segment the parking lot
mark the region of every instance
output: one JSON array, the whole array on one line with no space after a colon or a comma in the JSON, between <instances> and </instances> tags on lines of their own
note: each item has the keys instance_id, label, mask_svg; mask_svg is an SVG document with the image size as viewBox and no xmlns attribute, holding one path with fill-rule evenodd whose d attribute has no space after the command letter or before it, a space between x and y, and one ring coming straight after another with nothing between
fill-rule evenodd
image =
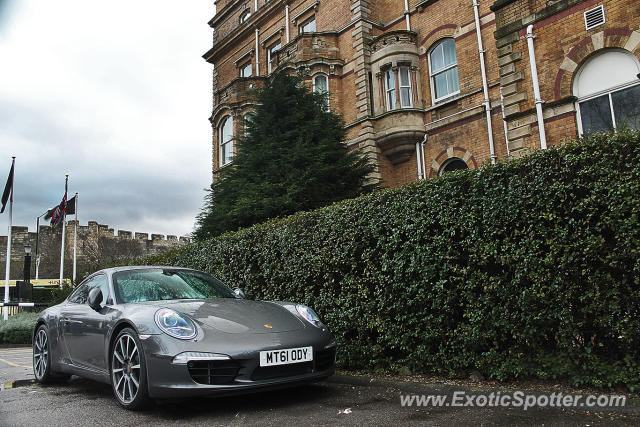
<instances>
[{"instance_id":1,"label":"parking lot","mask_svg":"<svg viewBox=\"0 0 640 427\"><path fill-rule=\"evenodd\" d=\"M74 377L68 383L52 386L40 386L30 381L31 348L0 348L0 377L4 383L0 395L0 425L17 426L44 425L62 426L99 425L361 425L614 425L640 425L640 409L636 400L630 400L625 407L600 410L561 408L531 408L525 411L521 408L483 407L402 407L399 396L411 394L421 395L444 394L450 397L457 391L478 393L505 390L492 384L484 384L478 387L471 384L419 383L360 376L337 375L326 381L295 388L242 396L219 398L201 398L178 401L164 401L143 412L130 412L120 408L112 396L110 386Z\"/></svg>"}]
</instances>

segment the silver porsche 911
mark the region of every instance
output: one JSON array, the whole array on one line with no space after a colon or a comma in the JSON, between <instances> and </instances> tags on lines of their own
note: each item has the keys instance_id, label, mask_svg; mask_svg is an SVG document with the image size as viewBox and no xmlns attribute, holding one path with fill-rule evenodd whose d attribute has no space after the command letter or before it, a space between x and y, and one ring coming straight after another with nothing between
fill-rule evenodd
<instances>
[{"instance_id":1,"label":"silver porsche 911","mask_svg":"<svg viewBox=\"0 0 640 427\"><path fill-rule=\"evenodd\" d=\"M125 408L136 409L146 406L153 400L213 393L237 393L298 384L322 379L334 374L336 347L334 338L312 309L304 305L288 302L260 302L247 299L240 289L232 290L216 278L199 271L181 268L144 266L140 267L123 267L101 270L86 278L64 302L42 312L35 327L33 342L33 366L36 380L43 383L66 379L72 374L111 384L118 402Z\"/></svg>"}]
</instances>

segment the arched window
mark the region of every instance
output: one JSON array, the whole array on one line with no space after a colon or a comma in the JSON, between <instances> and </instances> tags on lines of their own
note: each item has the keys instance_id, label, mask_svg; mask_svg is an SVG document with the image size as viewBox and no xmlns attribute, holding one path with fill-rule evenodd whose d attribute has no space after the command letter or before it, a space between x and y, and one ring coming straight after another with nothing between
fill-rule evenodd
<instances>
[{"instance_id":1,"label":"arched window","mask_svg":"<svg viewBox=\"0 0 640 427\"><path fill-rule=\"evenodd\" d=\"M233 118L230 116L223 119L218 129L219 140L220 148L220 166L223 166L232 162L233 158Z\"/></svg>"},{"instance_id":2,"label":"arched window","mask_svg":"<svg viewBox=\"0 0 640 427\"><path fill-rule=\"evenodd\" d=\"M578 127L580 134L602 131L615 130L624 125L636 130L640 130L640 81L638 77L640 70L640 64L637 58L627 51L611 49L596 55L586 61L577 72L573 86L573 93L577 97Z\"/></svg>"},{"instance_id":3,"label":"arched window","mask_svg":"<svg viewBox=\"0 0 640 427\"><path fill-rule=\"evenodd\" d=\"M452 157L445 162L440 168L438 173L441 177L444 173L450 172L455 170L459 170L468 169L467 163L461 159L456 157Z\"/></svg>"},{"instance_id":4,"label":"arched window","mask_svg":"<svg viewBox=\"0 0 640 427\"><path fill-rule=\"evenodd\" d=\"M245 22L250 18L251 14L250 10L245 10L240 16L240 20L239 18L240 23L244 23Z\"/></svg>"},{"instance_id":5,"label":"arched window","mask_svg":"<svg viewBox=\"0 0 640 427\"><path fill-rule=\"evenodd\" d=\"M323 74L317 74L313 79L313 91L320 94L325 95L325 110L328 111L329 109L329 92L328 79L327 75Z\"/></svg>"},{"instance_id":6,"label":"arched window","mask_svg":"<svg viewBox=\"0 0 640 427\"><path fill-rule=\"evenodd\" d=\"M457 61L455 44L454 40L449 38L442 41L434 46L429 54L429 62L431 81L432 97L434 102L436 102L457 94L460 92L459 83Z\"/></svg>"}]
</instances>

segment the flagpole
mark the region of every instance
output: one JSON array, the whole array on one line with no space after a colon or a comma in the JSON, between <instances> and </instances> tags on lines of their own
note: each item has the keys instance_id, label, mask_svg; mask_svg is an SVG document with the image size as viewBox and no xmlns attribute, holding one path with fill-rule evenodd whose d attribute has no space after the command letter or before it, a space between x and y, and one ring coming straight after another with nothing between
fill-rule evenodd
<instances>
[{"instance_id":1,"label":"flagpole","mask_svg":"<svg viewBox=\"0 0 640 427\"><path fill-rule=\"evenodd\" d=\"M60 261L60 271L59 286L61 290L63 286L64 255L65 246L66 224L66 198L68 187L68 173L65 176L65 186L64 207L64 211L62 214L62 221L63 225L62 232L61 252Z\"/></svg>"},{"instance_id":2,"label":"flagpole","mask_svg":"<svg viewBox=\"0 0 640 427\"><path fill-rule=\"evenodd\" d=\"M9 204L9 221L7 241L6 259L5 274L5 283L4 302L7 303L9 302L9 286L10 274L11 252L12 226L12 218L13 196L13 183L12 181L11 186ZM8 319L8 307L4 306L3 309L3 319L6 320ZM15 160L15 156L12 156L12 170L14 170Z\"/></svg>"},{"instance_id":3,"label":"flagpole","mask_svg":"<svg viewBox=\"0 0 640 427\"><path fill-rule=\"evenodd\" d=\"M77 252L77 238L78 216L78 192L75 193L74 203L75 219L74 236L73 259L73 272L72 277L74 286L76 282L76 268L77 256L76 258Z\"/></svg>"}]
</instances>

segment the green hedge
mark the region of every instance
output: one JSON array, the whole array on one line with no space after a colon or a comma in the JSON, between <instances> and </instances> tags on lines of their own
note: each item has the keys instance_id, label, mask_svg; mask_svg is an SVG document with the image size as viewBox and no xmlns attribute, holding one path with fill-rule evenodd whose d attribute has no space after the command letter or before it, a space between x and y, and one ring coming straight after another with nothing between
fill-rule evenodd
<instances>
[{"instance_id":1,"label":"green hedge","mask_svg":"<svg viewBox=\"0 0 640 427\"><path fill-rule=\"evenodd\" d=\"M39 313L32 313L26 312L11 316L5 321L0 318L0 344L30 344L32 341L32 336Z\"/></svg>"},{"instance_id":2,"label":"green hedge","mask_svg":"<svg viewBox=\"0 0 640 427\"><path fill-rule=\"evenodd\" d=\"M382 191L313 211L251 227L159 256L142 259L138 263L182 265L212 272L258 299L290 300L310 304L332 329L340 345L339 362L345 368L408 367L417 372L453 373L462 369L477 369L490 378L567 378L575 385L611 386L624 383L632 389L640 383L640 134L625 130L618 135L597 135L515 160Z\"/></svg>"}]
</instances>

